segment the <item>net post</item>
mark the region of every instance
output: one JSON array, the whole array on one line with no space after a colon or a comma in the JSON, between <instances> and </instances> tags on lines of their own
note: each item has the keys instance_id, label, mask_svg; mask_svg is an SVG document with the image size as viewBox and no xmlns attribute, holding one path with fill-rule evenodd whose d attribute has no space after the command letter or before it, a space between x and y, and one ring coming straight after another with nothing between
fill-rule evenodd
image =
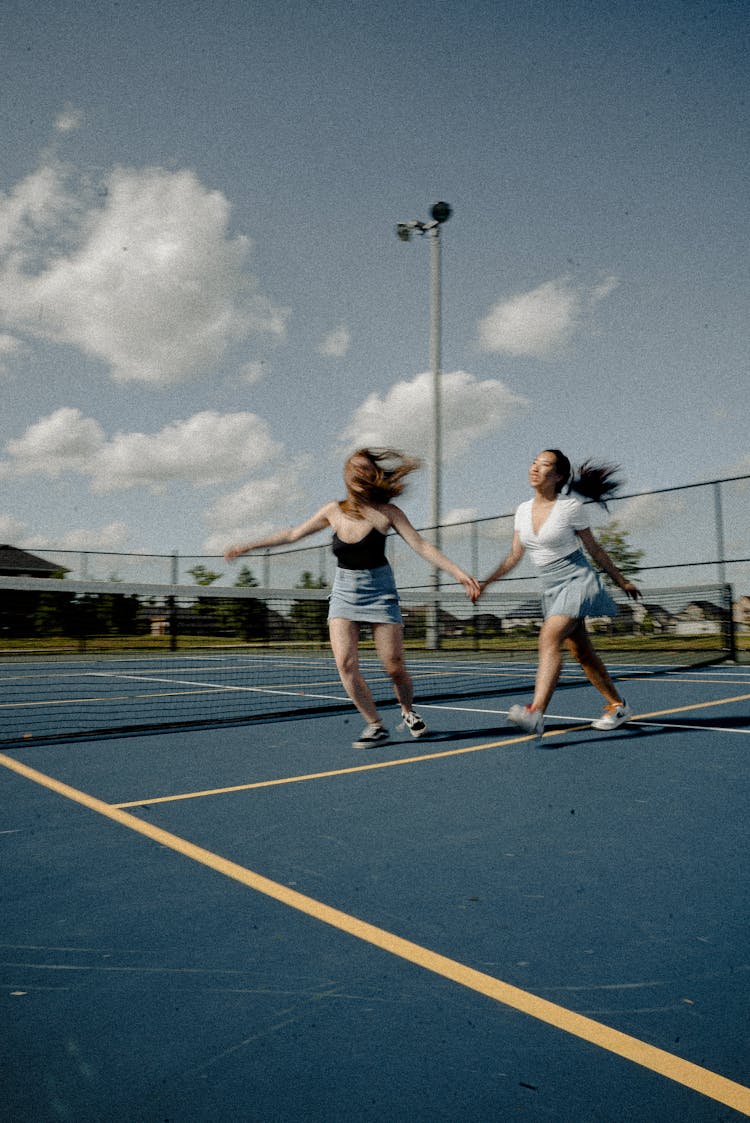
<instances>
[{"instance_id":1,"label":"net post","mask_svg":"<svg viewBox=\"0 0 750 1123\"><path fill-rule=\"evenodd\" d=\"M471 529L470 533L471 547L471 571L475 578L479 571L479 535L478 524L475 519L470 525ZM480 649L478 630L476 625L476 621L478 614L478 606L475 601L472 605L472 615L473 619L472 623L473 637L472 644L474 652Z\"/></svg>"},{"instance_id":2,"label":"net post","mask_svg":"<svg viewBox=\"0 0 750 1123\"><path fill-rule=\"evenodd\" d=\"M725 583L726 579L725 562L725 550L724 527L722 499L721 484L720 480L713 483L714 509L717 548L717 560L718 578L721 583Z\"/></svg>"},{"instance_id":3,"label":"net post","mask_svg":"<svg viewBox=\"0 0 750 1123\"><path fill-rule=\"evenodd\" d=\"M733 663L737 663L737 655L736 626L734 618L733 593L733 589L731 583L725 583L724 587L727 607L727 611L725 617L725 623L724 634L726 655L725 658Z\"/></svg>"},{"instance_id":4,"label":"net post","mask_svg":"<svg viewBox=\"0 0 750 1123\"><path fill-rule=\"evenodd\" d=\"M178 632L178 616L175 597L170 595L167 599L167 610L169 637L169 648L171 652L177 650ZM179 571L179 555L177 551L173 551L171 558L171 582L172 586L178 585Z\"/></svg>"}]
</instances>

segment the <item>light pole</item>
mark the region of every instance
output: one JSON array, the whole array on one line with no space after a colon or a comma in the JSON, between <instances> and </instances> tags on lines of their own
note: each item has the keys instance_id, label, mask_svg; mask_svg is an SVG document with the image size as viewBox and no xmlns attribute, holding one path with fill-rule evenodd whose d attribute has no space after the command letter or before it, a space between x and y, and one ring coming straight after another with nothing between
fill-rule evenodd
<instances>
[{"instance_id":1,"label":"light pole","mask_svg":"<svg viewBox=\"0 0 750 1123\"><path fill-rule=\"evenodd\" d=\"M400 240L408 243L412 234L427 235L431 241L431 334L430 355L433 380L432 407L433 429L431 507L431 516L435 546L441 550L441 471L442 449L441 394L441 286L440 226L447 221L452 212L449 204L441 200L431 207L431 222L414 221L397 224L396 232ZM436 650L440 647L439 626L439 606L440 570L433 566L431 583L433 592L433 603L428 616L426 641L428 649Z\"/></svg>"}]
</instances>

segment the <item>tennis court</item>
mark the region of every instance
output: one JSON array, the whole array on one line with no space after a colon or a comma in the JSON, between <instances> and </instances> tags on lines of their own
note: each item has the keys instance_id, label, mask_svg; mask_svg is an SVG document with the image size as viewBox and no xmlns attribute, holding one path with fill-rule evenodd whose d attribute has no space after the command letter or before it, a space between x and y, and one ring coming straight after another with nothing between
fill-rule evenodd
<instances>
[{"instance_id":1,"label":"tennis court","mask_svg":"<svg viewBox=\"0 0 750 1123\"><path fill-rule=\"evenodd\" d=\"M57 658L15 695L2 764L4 1113L11 1120L426 1120L715 1121L750 1115L747 834L750 667L725 664L686 667L621 661L614 670L637 718L612 734L595 732L586 723L599 713L598 695L567 668L541 742L506 725L509 704L526 698L534 662L414 657L412 666L431 734L417 742L396 731L391 743L362 754L349 746L360 725L320 657L297 655L282 684L266 663L265 687L287 693L278 713L246 721L230 712L239 681L224 674L241 653L183 653L168 660ZM224 720L159 730L164 705L186 705L190 691L219 702ZM97 736L104 695L108 712L128 697L121 733ZM48 732L25 740L22 728L36 702ZM155 729L132 731L134 706ZM23 659L0 667L7 678L24 674ZM287 713L289 692L297 690L300 715Z\"/></svg>"}]
</instances>

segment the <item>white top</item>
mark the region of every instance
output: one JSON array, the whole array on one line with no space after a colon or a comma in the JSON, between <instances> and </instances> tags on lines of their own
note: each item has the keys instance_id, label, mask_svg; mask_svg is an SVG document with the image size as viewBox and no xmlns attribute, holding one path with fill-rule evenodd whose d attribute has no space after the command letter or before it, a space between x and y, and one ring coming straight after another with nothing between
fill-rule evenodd
<instances>
[{"instance_id":1,"label":"white top","mask_svg":"<svg viewBox=\"0 0 750 1123\"><path fill-rule=\"evenodd\" d=\"M589 514L580 500L571 496L558 496L547 518L536 536L532 527L532 509L533 499L520 504L516 511L514 525L522 544L529 552L533 563L538 566L546 565L570 555L580 548L580 543L576 535L576 531L588 528L590 524Z\"/></svg>"}]
</instances>

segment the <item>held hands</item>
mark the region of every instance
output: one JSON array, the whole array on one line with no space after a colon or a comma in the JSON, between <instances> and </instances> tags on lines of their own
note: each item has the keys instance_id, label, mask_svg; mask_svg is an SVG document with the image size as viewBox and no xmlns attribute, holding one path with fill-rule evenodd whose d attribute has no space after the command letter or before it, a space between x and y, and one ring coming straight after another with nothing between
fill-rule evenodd
<instances>
[{"instance_id":1,"label":"held hands","mask_svg":"<svg viewBox=\"0 0 750 1123\"><path fill-rule=\"evenodd\" d=\"M461 582L465 589L468 598L475 604L481 594L481 587L479 582L474 577L464 574L461 578Z\"/></svg>"}]
</instances>

